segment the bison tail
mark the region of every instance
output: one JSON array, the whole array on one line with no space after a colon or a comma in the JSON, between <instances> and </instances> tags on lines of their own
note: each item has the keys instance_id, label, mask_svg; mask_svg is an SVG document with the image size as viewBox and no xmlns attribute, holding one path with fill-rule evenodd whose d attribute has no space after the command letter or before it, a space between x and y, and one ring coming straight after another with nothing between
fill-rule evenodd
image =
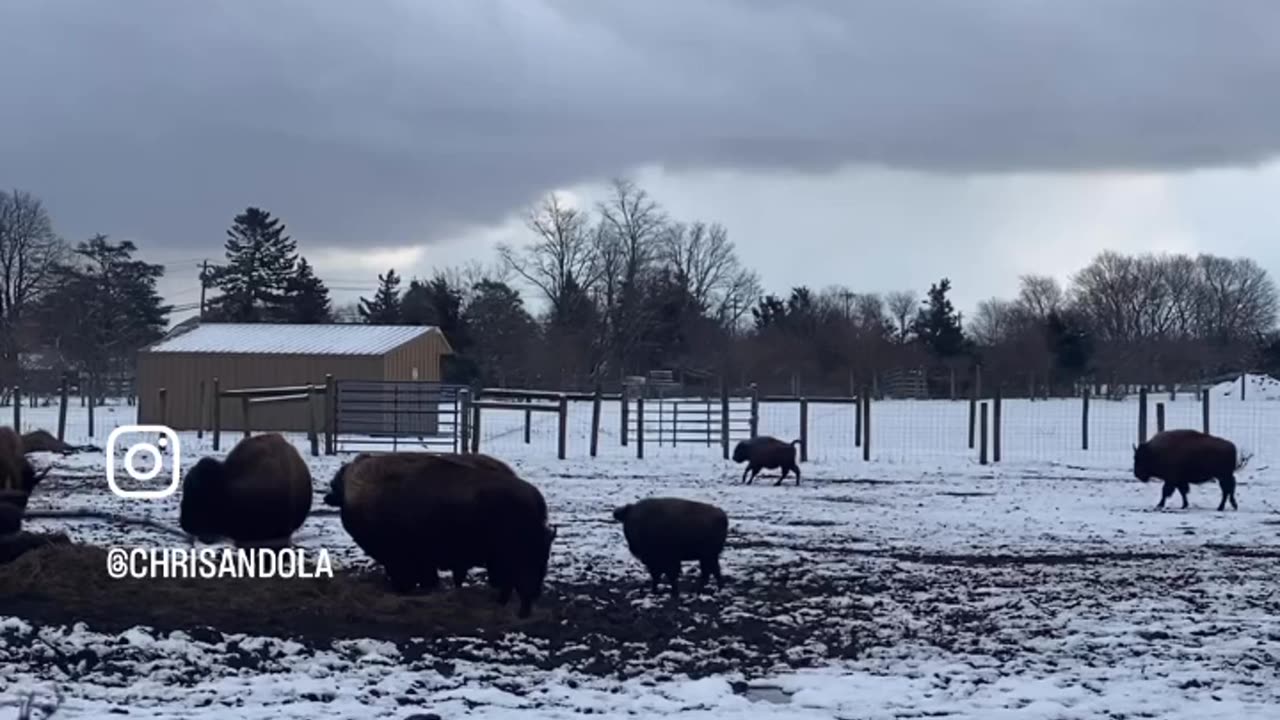
<instances>
[{"instance_id":1,"label":"bison tail","mask_svg":"<svg viewBox=\"0 0 1280 720\"><path fill-rule=\"evenodd\" d=\"M790 442L789 444L792 446L796 446L798 447L802 442L802 438L797 438L797 439Z\"/></svg>"},{"instance_id":2,"label":"bison tail","mask_svg":"<svg viewBox=\"0 0 1280 720\"><path fill-rule=\"evenodd\" d=\"M1237 472L1244 468L1249 461L1250 461L1252 457L1252 453L1243 453L1240 457L1235 466L1235 471Z\"/></svg>"}]
</instances>

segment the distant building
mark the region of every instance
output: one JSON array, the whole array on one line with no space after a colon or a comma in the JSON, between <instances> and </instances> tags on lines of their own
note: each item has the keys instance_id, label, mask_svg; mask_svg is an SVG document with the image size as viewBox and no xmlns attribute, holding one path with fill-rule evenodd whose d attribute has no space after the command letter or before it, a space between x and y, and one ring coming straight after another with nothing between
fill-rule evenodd
<instances>
[{"instance_id":1,"label":"distant building","mask_svg":"<svg viewBox=\"0 0 1280 720\"><path fill-rule=\"evenodd\" d=\"M209 397L204 404L205 418L201 418L200 388L203 380L208 395L216 377L222 390L315 384L322 386L328 373L338 380L441 380L441 359L453 351L438 327L349 324L302 325L258 323L204 323L171 333L162 340L138 352L137 363L138 423L160 423L159 389L166 389L165 423L176 430L195 430L202 422L206 428L212 415ZM254 406L251 415L252 431L305 431L308 426L308 410L304 402ZM240 402L222 401L222 430L243 430Z\"/></svg>"}]
</instances>

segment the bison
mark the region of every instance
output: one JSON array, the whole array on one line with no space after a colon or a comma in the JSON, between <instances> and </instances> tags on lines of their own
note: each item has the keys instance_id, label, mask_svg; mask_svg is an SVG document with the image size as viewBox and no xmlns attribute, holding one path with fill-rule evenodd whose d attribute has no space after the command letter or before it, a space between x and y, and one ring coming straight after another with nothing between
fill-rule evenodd
<instances>
[{"instance_id":1,"label":"bison","mask_svg":"<svg viewBox=\"0 0 1280 720\"><path fill-rule=\"evenodd\" d=\"M406 593L420 585L430 590L438 584L437 569L452 569L459 585L468 567L485 567L500 605L507 606L514 591L520 598L518 617L527 618L541 594L556 530L548 524L547 506L541 493L504 463L483 454L407 453L362 454L340 467L323 502L341 509L341 522L356 543L384 569L394 590Z\"/></svg>"},{"instance_id":2,"label":"bison","mask_svg":"<svg viewBox=\"0 0 1280 720\"><path fill-rule=\"evenodd\" d=\"M25 510L30 495L34 489L49 472L48 468L38 472L25 456L21 437L10 427L0 427L0 505L8 505L16 509L16 512L6 511L3 524L7 526L20 519Z\"/></svg>"},{"instance_id":3,"label":"bison","mask_svg":"<svg viewBox=\"0 0 1280 720\"><path fill-rule=\"evenodd\" d=\"M726 542L728 523L727 514L715 505L679 498L657 496L619 507L613 511L613 518L622 523L625 538L632 554L645 565L651 575L651 589L656 592L663 574L667 577L673 599L679 595L678 579L683 561L696 561L700 563L699 592L705 588L711 575L715 577L718 589L722 582L719 558Z\"/></svg>"},{"instance_id":4,"label":"bison","mask_svg":"<svg viewBox=\"0 0 1280 720\"><path fill-rule=\"evenodd\" d=\"M307 465L295 447L278 433L268 433L241 440L222 461L209 457L201 458L183 478L179 524L185 532L208 543L226 537L239 546L282 546L288 544L293 534L303 524L312 506L312 477Z\"/></svg>"},{"instance_id":5,"label":"bison","mask_svg":"<svg viewBox=\"0 0 1280 720\"><path fill-rule=\"evenodd\" d=\"M1244 465L1238 461L1236 446L1228 440L1191 429L1179 429L1160 432L1134 448L1134 476L1144 482L1156 477L1163 480L1162 496L1156 508L1161 510L1175 489L1181 494L1183 510L1188 507L1187 495L1190 484L1199 484L1217 478L1223 496L1217 510L1223 511L1229 500L1233 509L1238 509L1235 494L1236 482L1234 473Z\"/></svg>"},{"instance_id":6,"label":"bison","mask_svg":"<svg viewBox=\"0 0 1280 720\"><path fill-rule=\"evenodd\" d=\"M759 436L741 441L736 445L733 455L734 463L748 462L742 477L742 483L751 484L762 469L777 469L781 468L782 472L774 486L780 485L790 471L795 473L797 486L800 482L801 473L796 461L796 447L802 440L797 440L787 443L770 436Z\"/></svg>"}]
</instances>

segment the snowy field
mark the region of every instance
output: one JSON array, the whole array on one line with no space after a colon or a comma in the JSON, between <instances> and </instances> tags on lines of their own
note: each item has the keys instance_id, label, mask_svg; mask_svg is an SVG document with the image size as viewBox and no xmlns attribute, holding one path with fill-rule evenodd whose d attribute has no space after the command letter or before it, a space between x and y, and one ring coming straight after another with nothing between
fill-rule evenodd
<instances>
[{"instance_id":1,"label":"snowy field","mask_svg":"<svg viewBox=\"0 0 1280 720\"><path fill-rule=\"evenodd\" d=\"M26 602L19 612L0 606L0 704L0 719L18 716L13 703L26 694L66 696L55 718L125 716L148 718L406 718L428 712L443 718L610 718L676 715L694 720L729 718L1163 719L1280 718L1280 591L1280 487L1272 481L1280 395L1264 379L1250 379L1246 402L1238 399L1238 382L1213 391L1210 425L1254 456L1239 476L1239 512L1217 513L1217 486L1194 487L1189 510L1153 511L1160 486L1134 481L1129 468L1137 430L1137 402L1091 402L1089 451L1081 450L1080 401L1004 402L1003 462L982 466L968 444L966 402L881 402L873 407L871 463L853 443L853 408L810 407L810 457L802 483L735 485L742 468L721 459L718 445L647 446L644 461L618 442L618 410L605 406L599 458L587 457L588 407L571 409L568 461L555 460L555 416L535 414L531 443L523 443L522 413L486 414L480 448L507 461L545 493L558 534L544 596L530 621L503 625L505 631L374 628L356 635L279 621L272 627L210 627L198 617L135 628L130 617L74 617ZM680 603L648 593L647 576L629 553L609 512L621 503L655 494L714 501L731 516L730 541L723 557L727 587L696 597L689 573ZM101 451L60 458L38 457L57 466L31 500L31 511L93 509L177 524L177 500L121 501L107 491ZM27 522L30 530L67 531L75 540L108 546L181 546L181 539L144 525L46 518ZM328 549L340 566L366 563L332 515L317 515L295 536L300 546ZM83 410L73 405L69 440L102 445L110 428L133 421L130 407L101 408L95 441L85 438ZM1200 427L1201 405L1191 397L1153 397L1149 426L1155 432L1155 401L1166 402L1166 427ZM799 434L795 406L761 405L760 431L791 439ZM343 456L309 458L316 484L315 506ZM23 429L54 427L56 409L23 408ZM184 465L212 452L209 441L183 435Z\"/></svg>"}]
</instances>

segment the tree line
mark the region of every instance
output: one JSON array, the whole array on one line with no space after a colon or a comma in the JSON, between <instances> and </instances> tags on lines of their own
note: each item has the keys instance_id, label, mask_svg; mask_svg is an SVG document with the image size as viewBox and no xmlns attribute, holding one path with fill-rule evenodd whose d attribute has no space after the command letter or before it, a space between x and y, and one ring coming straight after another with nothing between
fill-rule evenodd
<instances>
[{"instance_id":1,"label":"tree line","mask_svg":"<svg viewBox=\"0 0 1280 720\"><path fill-rule=\"evenodd\" d=\"M626 377L668 368L692 383L756 383L766 392L846 393L858 387L915 375L935 394L946 394L953 373L964 392L974 367L981 366L986 383L1003 383L1012 391L1073 392L1080 383L1143 384L1188 382L1242 369L1280 370L1279 295L1268 273L1252 260L1208 255L1102 253L1063 284L1048 276L1023 275L1016 297L984 300L969 319L952 307L950 279L941 278L926 291L866 292L842 286L792 288L782 295L764 292L758 273L743 264L725 226L711 221L673 218L644 188L622 179L613 181L606 199L586 209L549 194L524 214L531 240L520 246L501 246L492 263L440 269L428 278L402 278L393 267L378 276L377 292L350 305L337 307L279 218L254 206L235 216L225 238L225 259L200 278L214 295L203 306L204 321L319 323L335 321L439 326L455 350L446 367L447 380L498 385L559 388L615 387ZM98 235L71 248L55 234L48 214L36 198L17 191L0 194L0 359L15 373L23 353L40 353L83 373L100 374L128 369L136 349L162 336L171 309L154 291L164 267L136 260L134 244Z\"/></svg>"}]
</instances>

